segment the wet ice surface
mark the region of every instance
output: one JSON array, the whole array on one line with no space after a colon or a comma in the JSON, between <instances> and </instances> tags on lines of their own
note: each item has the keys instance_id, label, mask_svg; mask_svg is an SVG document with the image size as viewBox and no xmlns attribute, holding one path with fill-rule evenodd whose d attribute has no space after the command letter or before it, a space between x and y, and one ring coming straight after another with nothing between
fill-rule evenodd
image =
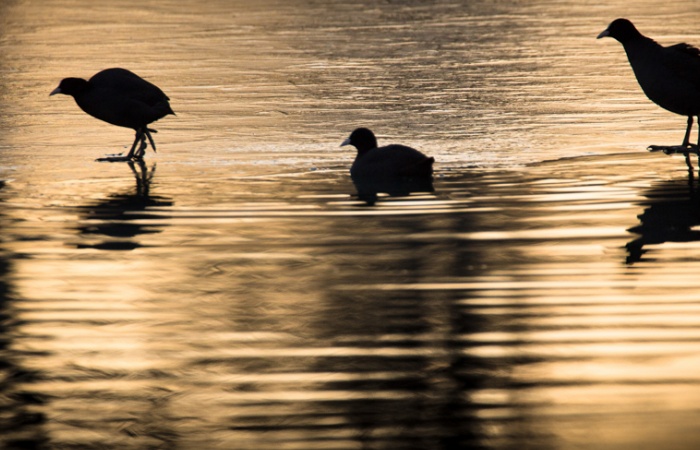
<instances>
[{"instance_id":1,"label":"wet ice surface","mask_svg":"<svg viewBox=\"0 0 700 450\"><path fill-rule=\"evenodd\" d=\"M103 5L59 1L2 5L0 109L0 321L0 443L7 448L232 448L244 449L394 448L697 448L700 307L698 183L689 179L682 158L646 153L648 144L677 144L686 121L656 108L641 95L618 43L594 38L625 5L557 2L515 6L509 3L335 2L152 2L146 7L122 0ZM133 134L86 117L69 98L47 96L63 76L86 76L115 65L128 67L163 88L178 115L156 123L159 154L149 153L144 165L94 163L94 159L130 145ZM399 142L417 147L437 159L434 184L407 195L380 195L372 207L360 200L347 172L353 156L339 144L355 126L372 126L382 142ZM700 42L684 3L640 3L639 27L663 43ZM677 23L672 35L662 24Z\"/></svg>"}]
</instances>

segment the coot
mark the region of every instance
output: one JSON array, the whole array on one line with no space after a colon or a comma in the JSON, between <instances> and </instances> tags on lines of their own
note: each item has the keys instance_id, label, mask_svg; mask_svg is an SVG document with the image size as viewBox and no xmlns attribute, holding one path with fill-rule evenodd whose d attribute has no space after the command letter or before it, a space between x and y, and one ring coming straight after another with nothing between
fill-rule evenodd
<instances>
[{"instance_id":1,"label":"coot","mask_svg":"<svg viewBox=\"0 0 700 450\"><path fill-rule=\"evenodd\" d=\"M394 144L381 147L377 147L377 141L373 132L366 128L357 128L340 146L351 145L357 148L357 155L350 169L352 178L372 177L395 178L428 177L432 175L433 157L429 157L417 150L407 146Z\"/></svg>"},{"instance_id":2,"label":"coot","mask_svg":"<svg viewBox=\"0 0 700 450\"><path fill-rule=\"evenodd\" d=\"M675 146L651 146L650 150L673 150L687 154L689 150L697 153L698 147L689 144L690 134L693 123L693 117L700 115L700 50L685 43L664 47L653 40L641 34L629 20L620 18L613 21L597 38L612 37L622 44L638 82L647 97L661 107L674 113L688 117L686 133L680 148ZM700 132L697 143L700 147Z\"/></svg>"},{"instance_id":3,"label":"coot","mask_svg":"<svg viewBox=\"0 0 700 450\"><path fill-rule=\"evenodd\" d=\"M146 137L150 143L152 148L156 150L155 144L151 135L157 131L147 127L147 125L169 114L174 114L169 103L169 99L161 89L128 70L120 68L110 68L97 73L89 81L79 78L66 78L62 80L57 88L52 91L50 95L63 94L72 96L83 111L94 117L114 125L135 129L136 134L131 149L126 157L105 158L107 160L121 160L142 159L147 146ZM139 149L135 148L140 141Z\"/></svg>"}]
</instances>

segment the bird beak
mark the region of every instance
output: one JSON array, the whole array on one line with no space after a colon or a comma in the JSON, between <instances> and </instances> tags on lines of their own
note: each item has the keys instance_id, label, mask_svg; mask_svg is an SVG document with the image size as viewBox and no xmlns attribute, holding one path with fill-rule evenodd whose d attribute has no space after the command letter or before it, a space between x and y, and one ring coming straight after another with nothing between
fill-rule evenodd
<instances>
[{"instance_id":1,"label":"bird beak","mask_svg":"<svg viewBox=\"0 0 700 450\"><path fill-rule=\"evenodd\" d=\"M351 141L350 138L345 139L343 142L342 142L340 146L342 147L343 146L351 145Z\"/></svg>"},{"instance_id":2,"label":"bird beak","mask_svg":"<svg viewBox=\"0 0 700 450\"><path fill-rule=\"evenodd\" d=\"M52 91L49 95L50 96L52 96L56 94L62 93L61 89L59 88L61 87L58 87Z\"/></svg>"},{"instance_id":3,"label":"bird beak","mask_svg":"<svg viewBox=\"0 0 700 450\"><path fill-rule=\"evenodd\" d=\"M607 29L603 31L597 36L597 40L598 39L609 36L610 34L609 30Z\"/></svg>"}]
</instances>

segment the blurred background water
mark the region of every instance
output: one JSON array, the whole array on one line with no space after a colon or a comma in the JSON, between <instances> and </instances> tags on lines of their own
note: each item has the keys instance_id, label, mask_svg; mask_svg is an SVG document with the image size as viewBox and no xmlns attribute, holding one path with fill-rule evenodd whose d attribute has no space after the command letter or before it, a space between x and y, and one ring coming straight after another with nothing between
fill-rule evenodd
<instances>
[{"instance_id":1,"label":"blurred background water","mask_svg":"<svg viewBox=\"0 0 700 450\"><path fill-rule=\"evenodd\" d=\"M686 120L659 109L642 96L618 42L594 39L615 17L625 16L662 43L700 43L696 4L677 1L349 1L345 0L167 1L9 0L0 7L0 447L48 449L455 449L696 449L700 443L700 207L697 181L689 176L682 159L646 153L648 144L680 144ZM158 154L149 151L144 164L96 163L94 158L128 149L133 133L89 118L68 97L47 96L64 76L88 77L102 69L119 66L132 70L165 90L177 115L156 122ZM415 146L438 160L433 185L380 194L372 206L359 197L347 171L354 155L339 143L357 126L371 126L382 141Z\"/></svg>"}]
</instances>

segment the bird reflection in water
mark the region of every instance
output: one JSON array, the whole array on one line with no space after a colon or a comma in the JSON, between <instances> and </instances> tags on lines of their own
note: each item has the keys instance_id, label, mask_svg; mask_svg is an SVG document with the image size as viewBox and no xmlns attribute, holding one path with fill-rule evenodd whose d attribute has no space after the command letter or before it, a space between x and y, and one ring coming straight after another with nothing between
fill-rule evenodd
<instances>
[{"instance_id":1,"label":"bird reflection in water","mask_svg":"<svg viewBox=\"0 0 700 450\"><path fill-rule=\"evenodd\" d=\"M700 241L700 193L691 176L688 182L684 180L676 180L663 182L652 188L643 195L649 199L641 204L647 208L638 216L640 224L627 230L632 233L640 236L626 244L627 254L626 263L631 264L642 261L644 254L648 251L647 247L651 245L657 245L670 242L681 243Z\"/></svg>"},{"instance_id":2,"label":"bird reflection in water","mask_svg":"<svg viewBox=\"0 0 700 450\"><path fill-rule=\"evenodd\" d=\"M393 178L351 177L357 191L357 195L358 199L366 203L367 206L374 206L380 198L379 194L387 194L391 197L402 197L407 196L413 193L424 192L434 192L432 177L414 178Z\"/></svg>"},{"instance_id":3,"label":"bird reflection in water","mask_svg":"<svg viewBox=\"0 0 700 450\"><path fill-rule=\"evenodd\" d=\"M108 238L99 242L87 244L79 244L77 248L92 248L104 250L131 250L143 246L135 239L138 235L157 233L161 232L162 225L144 224L143 219L153 222L153 215L143 213L148 209L156 207L170 207L173 203L169 198L150 195L150 187L156 168L155 163L149 170L143 160L128 161L128 165L133 173L136 184L134 189L128 193L122 194L114 194L105 199L80 207L83 225L78 227L79 234L84 237L103 236Z\"/></svg>"}]
</instances>

